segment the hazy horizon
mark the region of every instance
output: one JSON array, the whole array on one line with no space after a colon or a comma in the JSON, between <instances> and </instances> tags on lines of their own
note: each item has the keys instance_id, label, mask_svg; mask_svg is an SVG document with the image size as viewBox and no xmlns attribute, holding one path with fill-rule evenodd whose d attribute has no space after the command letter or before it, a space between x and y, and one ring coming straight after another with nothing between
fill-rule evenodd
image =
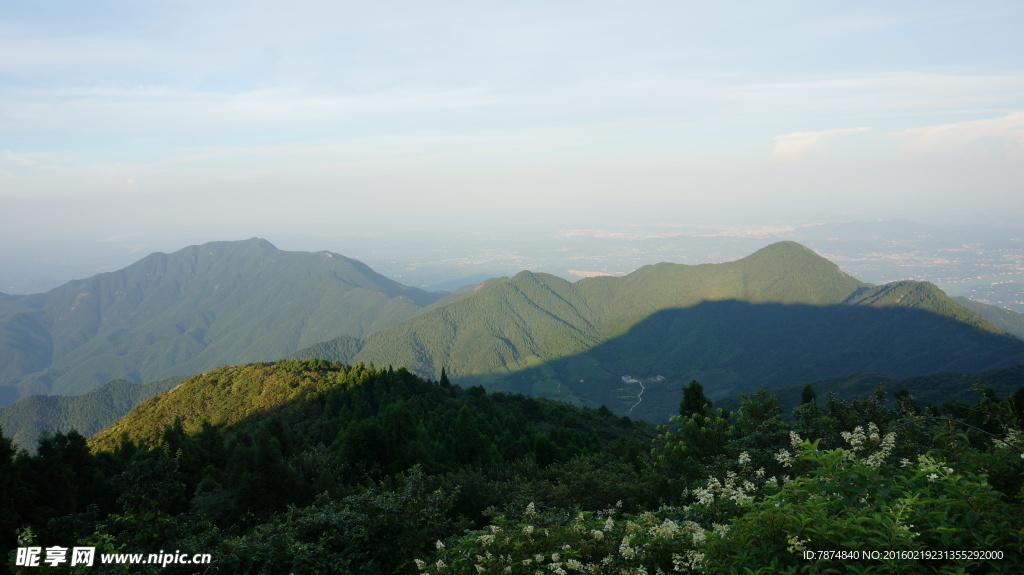
<instances>
[{"instance_id":1,"label":"hazy horizon","mask_svg":"<svg viewBox=\"0 0 1024 575\"><path fill-rule=\"evenodd\" d=\"M18 285L57 285L97 267L121 267L153 251L172 251L206 241L265 237L283 249L330 250L357 258L345 245L417 233L471 235L483 232L528 241L535 229L660 225L792 225L904 218L928 224L1024 221L1024 126L1023 5L1005 2L913 2L823 6L819 3L525 2L499 7L464 2L363 4L327 3L100 3L7 4L0 20L0 291L12 284L3 274L38 274Z\"/></svg>"}]
</instances>

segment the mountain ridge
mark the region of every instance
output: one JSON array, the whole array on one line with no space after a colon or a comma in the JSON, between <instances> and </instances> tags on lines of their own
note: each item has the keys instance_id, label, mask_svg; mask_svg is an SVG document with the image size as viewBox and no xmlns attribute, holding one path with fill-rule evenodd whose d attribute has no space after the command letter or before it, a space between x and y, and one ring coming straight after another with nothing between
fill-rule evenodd
<instances>
[{"instance_id":1,"label":"mountain ridge","mask_svg":"<svg viewBox=\"0 0 1024 575\"><path fill-rule=\"evenodd\" d=\"M800 373L754 350L792 340L794 349L782 348L782 355L805 364L808 378L822 378L872 367L893 376L908 376L941 369L980 370L1024 360L1018 340L1007 339L996 326L952 300L931 283L910 281L876 286L852 278L833 263L795 242L777 242L733 262L693 265L662 263L643 267L626 276L585 278L574 282L530 271L486 282L459 298L441 301L407 321L369 336L359 350L344 359L401 365L424 376L436 376L443 365L451 378L462 384L564 399L594 406L604 404L621 413L631 409L638 391L625 388L616 382L644 365L663 365L673 373L648 373L664 376L665 402L670 405L690 377L701 377L745 392L757 384L780 385ZM619 398L577 390L584 380L617 391ZM824 371L820 357L832 357L844 371ZM622 363L625 357L636 357L635 368ZM664 357L688 358L666 364ZM665 408L656 419L673 411Z\"/></svg>"},{"instance_id":2,"label":"mountain ridge","mask_svg":"<svg viewBox=\"0 0 1024 575\"><path fill-rule=\"evenodd\" d=\"M765 342L800 341L792 352L813 379L842 374L815 368L826 355L850 371L865 369L854 358L878 359L885 350L857 352L844 359L817 343L875 349L868 339L884 338L901 321L930 326L924 312L966 328L994 337L1002 330L924 282L899 282L877 286L859 281L822 256L795 242L776 242L732 262L690 265L663 262L642 267L627 276L585 278L572 282L549 274L523 271L509 277L491 279L458 294L429 294L382 277L363 263L331 252L282 252L264 239L194 245L170 254L152 253L129 268L70 283L50 292L18 298L14 315L9 301L0 308L0 342L37 340L37 355L7 353L6 370L44 365L28 381L46 389L82 391L66 382L83 372L95 379L149 381L173 363L180 378L221 365L309 357L402 366L425 377L437 377L442 367L459 383L562 399L591 406L608 404L617 411L644 414L659 392L669 404L681 386L679 378L699 377L708 381L710 395L746 390L757 382L782 386L798 373L755 350ZM938 360L965 357L954 349L939 354L921 352L912 342L943 346L943 340L901 328L910 342L902 351L910 359L869 365L893 376L913 375L933 363L936 369L985 369L999 366L974 343L964 348L977 351L975 364ZM76 332L58 342L38 319L47 313L60 317L91 312ZM637 392L618 380L635 372L638 377L665 376L647 392L648 403L635 408ZM947 339L973 342L985 339L957 327ZM1012 359L1018 351L996 336L993 346ZM83 361L53 366L52 356L77 357ZM120 311L120 326L104 317L101 310ZM259 344L258 339L278 336L277 344ZM819 342L799 331L817 330ZM579 389L583 380L602 389ZM142 336L142 351L130 348ZM645 373L659 365L666 373ZM875 309L869 314L853 311L859 308ZM160 352L146 357L146 347Z\"/></svg>"},{"instance_id":3,"label":"mountain ridge","mask_svg":"<svg viewBox=\"0 0 1024 575\"><path fill-rule=\"evenodd\" d=\"M154 253L123 269L69 282L45 293L0 302L0 383L22 395L37 393L77 394L116 378L140 383L170 376L187 376L221 364L276 359L295 349L342 334L359 337L406 319L442 296L399 284L377 273L361 262L329 252L282 252L265 239L255 238L233 242L215 242L187 247L170 254Z\"/></svg>"}]
</instances>

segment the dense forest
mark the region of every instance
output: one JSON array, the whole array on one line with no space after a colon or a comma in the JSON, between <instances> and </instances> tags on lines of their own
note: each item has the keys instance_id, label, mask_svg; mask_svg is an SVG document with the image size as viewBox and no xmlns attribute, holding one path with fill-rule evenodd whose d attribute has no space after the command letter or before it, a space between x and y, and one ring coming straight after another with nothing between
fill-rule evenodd
<instances>
[{"instance_id":1,"label":"dense forest","mask_svg":"<svg viewBox=\"0 0 1024 575\"><path fill-rule=\"evenodd\" d=\"M732 412L714 407L697 381L687 384L673 424L657 428L599 409L451 385L445 373L435 383L401 369L332 363L314 359L224 367L190 379L152 399L90 441L75 431L42 437L34 454L14 449L9 439L0 438L0 534L7 567L16 573L82 572L239 573L771 573L780 572L963 573L1016 572L1024 559L1024 387L1005 397L981 388L972 402L919 405L906 390L889 397L883 389L860 399L819 398L809 385L795 408L785 414L774 397L763 391L743 396ZM210 565L98 565L99 553L209 553ZM46 565L45 548L95 546L97 566ZM38 567L18 566L18 547L44 549Z\"/></svg>"}]
</instances>

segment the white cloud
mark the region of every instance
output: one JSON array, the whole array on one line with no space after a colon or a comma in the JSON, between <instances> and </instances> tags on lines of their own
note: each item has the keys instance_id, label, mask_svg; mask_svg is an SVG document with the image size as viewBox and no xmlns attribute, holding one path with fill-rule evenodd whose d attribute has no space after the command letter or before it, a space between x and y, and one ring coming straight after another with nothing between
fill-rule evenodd
<instances>
[{"instance_id":1,"label":"white cloud","mask_svg":"<svg viewBox=\"0 0 1024 575\"><path fill-rule=\"evenodd\" d=\"M813 149L821 147L828 140L868 131L870 127L859 127L855 128L837 129L821 131L796 132L775 137L775 145L773 151L774 159L787 161L797 159L803 156Z\"/></svg>"},{"instance_id":2,"label":"white cloud","mask_svg":"<svg viewBox=\"0 0 1024 575\"><path fill-rule=\"evenodd\" d=\"M915 154L952 153L960 153L975 149L989 149L993 146L1007 155L1014 156L1024 154L1024 111L1017 111L1001 117L927 126L915 128L893 134L894 138L900 143L903 151Z\"/></svg>"}]
</instances>

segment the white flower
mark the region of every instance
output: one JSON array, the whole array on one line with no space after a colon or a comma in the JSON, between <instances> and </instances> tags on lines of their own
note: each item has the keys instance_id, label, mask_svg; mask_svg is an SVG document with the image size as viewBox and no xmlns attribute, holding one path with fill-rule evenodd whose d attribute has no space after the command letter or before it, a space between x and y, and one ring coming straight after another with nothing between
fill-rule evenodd
<instances>
[{"instance_id":1,"label":"white flower","mask_svg":"<svg viewBox=\"0 0 1024 575\"><path fill-rule=\"evenodd\" d=\"M784 449L780 449L778 453L775 454L775 459L781 464L785 467L791 467L795 460L792 454L788 451Z\"/></svg>"},{"instance_id":2,"label":"white flower","mask_svg":"<svg viewBox=\"0 0 1024 575\"><path fill-rule=\"evenodd\" d=\"M810 540L801 540L796 536L792 536L788 538L789 545L787 549L791 553L798 553L807 550L804 544Z\"/></svg>"},{"instance_id":3,"label":"white flower","mask_svg":"<svg viewBox=\"0 0 1024 575\"><path fill-rule=\"evenodd\" d=\"M441 540L437 540L435 545L437 550L441 550L445 549L445 546Z\"/></svg>"},{"instance_id":4,"label":"white flower","mask_svg":"<svg viewBox=\"0 0 1024 575\"><path fill-rule=\"evenodd\" d=\"M799 435L794 431L790 431L790 441L791 447L795 450L799 449L803 442Z\"/></svg>"},{"instance_id":5,"label":"white flower","mask_svg":"<svg viewBox=\"0 0 1024 575\"><path fill-rule=\"evenodd\" d=\"M620 545L619 550L620 554L627 559L631 559L635 556L636 552L630 545L631 535L625 535Z\"/></svg>"},{"instance_id":6,"label":"white flower","mask_svg":"<svg viewBox=\"0 0 1024 575\"><path fill-rule=\"evenodd\" d=\"M650 534L663 539L669 539L675 536L675 534L679 531L680 527L673 521L669 519L666 519L659 525L652 526L649 530Z\"/></svg>"},{"instance_id":7,"label":"white flower","mask_svg":"<svg viewBox=\"0 0 1024 575\"><path fill-rule=\"evenodd\" d=\"M738 461L741 465L745 465L749 464L751 460L749 454L745 451L739 455Z\"/></svg>"},{"instance_id":8,"label":"white flower","mask_svg":"<svg viewBox=\"0 0 1024 575\"><path fill-rule=\"evenodd\" d=\"M414 561L418 569L421 571L425 570L427 565L425 561L418 559L414 559Z\"/></svg>"},{"instance_id":9,"label":"white flower","mask_svg":"<svg viewBox=\"0 0 1024 575\"><path fill-rule=\"evenodd\" d=\"M694 490L694 494L699 504L705 505L709 505L714 502L714 494L710 490L703 488L698 488Z\"/></svg>"}]
</instances>

